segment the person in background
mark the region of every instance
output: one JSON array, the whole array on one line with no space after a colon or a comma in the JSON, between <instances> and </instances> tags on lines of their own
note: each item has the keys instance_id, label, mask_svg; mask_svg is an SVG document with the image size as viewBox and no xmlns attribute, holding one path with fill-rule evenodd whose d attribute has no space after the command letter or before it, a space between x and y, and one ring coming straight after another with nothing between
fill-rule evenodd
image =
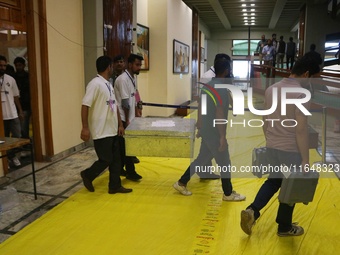
<instances>
[{"instance_id":1,"label":"person in background","mask_svg":"<svg viewBox=\"0 0 340 255\"><path fill-rule=\"evenodd\" d=\"M262 65L263 57L263 56L262 52L264 47L267 43L267 40L265 39L265 35L263 35L262 34L261 39L258 43L257 45L256 52L260 53L259 54L259 57L260 65Z\"/></svg>"},{"instance_id":2,"label":"person in background","mask_svg":"<svg viewBox=\"0 0 340 255\"><path fill-rule=\"evenodd\" d=\"M31 113L31 105L29 77L29 73L25 70L26 64L25 59L21 57L16 57L14 61L14 64L16 71L14 75L18 88L20 92L20 97L19 99L22 107L23 113L23 118L21 122L21 128L22 138L29 138L29 129Z\"/></svg>"},{"instance_id":3,"label":"person in background","mask_svg":"<svg viewBox=\"0 0 340 255\"><path fill-rule=\"evenodd\" d=\"M12 76L6 74L7 62L6 57L0 55L0 79L1 91L2 111L4 127L4 133L5 137L21 138L21 127L20 122L23 118L23 111L20 102L19 98L20 94L15 80ZM19 150L8 150L7 154L8 160L12 163L17 167L21 166L21 162L15 155Z\"/></svg>"},{"instance_id":4,"label":"person in background","mask_svg":"<svg viewBox=\"0 0 340 255\"><path fill-rule=\"evenodd\" d=\"M276 34L274 34L276 33L272 34L272 44L274 48L273 63L274 68L276 64L276 53L277 45Z\"/></svg>"},{"instance_id":5,"label":"person in background","mask_svg":"<svg viewBox=\"0 0 340 255\"><path fill-rule=\"evenodd\" d=\"M309 164L309 149L307 117L295 104L287 105L286 114L282 116L280 106L270 115L264 116L264 120L269 119L275 119L279 120L286 119L296 120L297 126L268 125L268 121L264 121L263 129L266 141L267 153L266 157L269 163L272 167L279 167L283 165L294 167L303 171ZM254 200L246 209L241 212L241 227L244 232L249 235L252 233L252 228L257 220L260 216L260 212L267 204L281 186L283 175L282 173L273 171L269 175L268 179L263 183ZM277 89L279 94L277 98L281 99L281 88L299 88L308 86L308 77L320 71L319 66L312 58L304 57L295 63L289 78L285 78L269 87L265 92L265 109L269 109L272 105L274 89ZM278 225L277 235L281 237L290 236L298 236L304 234L304 229L296 224L292 222L294 206L283 203L280 203L277 213L276 221ZM304 93L297 92L295 93L289 93L289 100L306 97ZM309 107L307 102L304 107Z\"/></svg>"},{"instance_id":6,"label":"person in background","mask_svg":"<svg viewBox=\"0 0 340 255\"><path fill-rule=\"evenodd\" d=\"M290 37L289 40L286 45L286 59L287 69L292 70L295 61L296 49L296 44L297 43L293 42L293 37Z\"/></svg>"},{"instance_id":7,"label":"person in background","mask_svg":"<svg viewBox=\"0 0 340 255\"><path fill-rule=\"evenodd\" d=\"M119 139L124 133L123 124L121 120L114 91L112 85L109 81L112 74L112 61L110 57L106 56L102 56L96 59L97 76L90 81L87 86L85 95L82 101L81 113L82 127L80 138L85 142L89 140L92 134L94 146L98 159L91 166L80 173L84 185L89 192L94 192L93 180L103 172L108 166L109 172L108 194L123 193L127 193L132 192L132 189L124 188L121 184L120 174L121 164Z\"/></svg>"},{"instance_id":8,"label":"person in background","mask_svg":"<svg viewBox=\"0 0 340 255\"><path fill-rule=\"evenodd\" d=\"M323 62L321 55L321 54L315 51L316 47L316 45L315 44L311 44L310 47L310 51L306 53L305 54L304 56L314 59L315 62L318 63L319 66L321 66Z\"/></svg>"},{"instance_id":9,"label":"person in background","mask_svg":"<svg viewBox=\"0 0 340 255\"><path fill-rule=\"evenodd\" d=\"M283 41L283 36L280 36L280 40L277 42L276 53L278 66L279 68L279 64L282 69L283 67L283 62L286 48L286 44L284 40Z\"/></svg>"},{"instance_id":10,"label":"person in background","mask_svg":"<svg viewBox=\"0 0 340 255\"><path fill-rule=\"evenodd\" d=\"M115 81L119 75L123 73L125 69L125 60L124 56L120 54L120 55L115 56L113 59L113 73L111 77L112 81L112 85L114 86Z\"/></svg>"},{"instance_id":11,"label":"person in background","mask_svg":"<svg viewBox=\"0 0 340 255\"><path fill-rule=\"evenodd\" d=\"M267 41L267 45L265 45L262 52L264 61L264 65L273 66L273 62L275 54L275 49L272 43L271 39L268 39Z\"/></svg>"}]
</instances>

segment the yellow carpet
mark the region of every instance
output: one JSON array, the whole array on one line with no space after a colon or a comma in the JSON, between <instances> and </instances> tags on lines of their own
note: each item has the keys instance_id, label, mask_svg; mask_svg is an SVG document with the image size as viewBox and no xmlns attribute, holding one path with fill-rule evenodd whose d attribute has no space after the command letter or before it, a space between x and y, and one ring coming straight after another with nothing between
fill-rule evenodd
<instances>
[{"instance_id":1,"label":"yellow carpet","mask_svg":"<svg viewBox=\"0 0 340 255\"><path fill-rule=\"evenodd\" d=\"M335 178L320 178L313 202L307 205L297 204L293 219L305 228L305 234L299 237L289 237L281 238L276 235L277 227L275 220L278 203L277 196L262 210L262 214L253 229L253 235L247 236L240 228L240 212L252 202L259 188L265 179L249 178L232 178L235 190L247 196L246 202L223 202L220 180L201 180L195 175L187 187L194 193L191 197L182 196L171 186L182 174L190 162L190 159L158 158L141 157L136 170L144 177L139 184L123 179L123 186L134 189L131 194L107 194L108 173L106 172L94 181L96 192L90 193L84 188L0 245L0 255L69 255L107 255L115 254L134 255L161 255L226 254L230 255L249 254L253 255L272 254L297 254L301 255L320 254L338 254L340 247L340 182ZM263 137L259 131L242 138L239 130L231 129L229 142L232 161L233 165L250 165L252 148L263 143ZM311 163L321 160L314 149L311 153Z\"/></svg>"}]
</instances>

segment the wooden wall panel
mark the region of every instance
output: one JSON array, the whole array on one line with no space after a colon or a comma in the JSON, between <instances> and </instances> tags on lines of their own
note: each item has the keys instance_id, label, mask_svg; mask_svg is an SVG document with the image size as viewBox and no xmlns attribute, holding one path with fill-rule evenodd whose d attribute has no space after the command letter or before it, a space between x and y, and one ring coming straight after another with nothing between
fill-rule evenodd
<instances>
[{"instance_id":1,"label":"wooden wall panel","mask_svg":"<svg viewBox=\"0 0 340 255\"><path fill-rule=\"evenodd\" d=\"M0 0L0 28L4 29L13 30L26 31L25 10L25 4L24 0Z\"/></svg>"},{"instance_id":2,"label":"wooden wall panel","mask_svg":"<svg viewBox=\"0 0 340 255\"><path fill-rule=\"evenodd\" d=\"M133 19L133 0L104 0L103 4L104 24L111 25L112 29L107 31L106 47L107 51L103 54L113 57L119 54L123 54L127 58L132 51L132 47ZM104 45L105 43L105 37L104 39Z\"/></svg>"}]
</instances>

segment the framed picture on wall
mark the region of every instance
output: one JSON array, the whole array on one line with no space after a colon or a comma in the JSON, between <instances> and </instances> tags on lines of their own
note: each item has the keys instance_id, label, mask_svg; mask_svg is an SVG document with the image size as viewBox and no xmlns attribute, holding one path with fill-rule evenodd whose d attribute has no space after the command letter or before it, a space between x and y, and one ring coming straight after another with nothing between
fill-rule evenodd
<instances>
[{"instance_id":1,"label":"framed picture on wall","mask_svg":"<svg viewBox=\"0 0 340 255\"><path fill-rule=\"evenodd\" d=\"M189 73L189 66L190 48L188 45L174 39L173 42L173 73Z\"/></svg>"},{"instance_id":2,"label":"framed picture on wall","mask_svg":"<svg viewBox=\"0 0 340 255\"><path fill-rule=\"evenodd\" d=\"M137 25L137 54L142 55L144 59L141 69L144 70L149 70L150 63L149 60L149 28L145 26L138 24Z\"/></svg>"},{"instance_id":3,"label":"framed picture on wall","mask_svg":"<svg viewBox=\"0 0 340 255\"><path fill-rule=\"evenodd\" d=\"M200 62L203 63L205 62L205 48L201 47L200 52Z\"/></svg>"}]
</instances>

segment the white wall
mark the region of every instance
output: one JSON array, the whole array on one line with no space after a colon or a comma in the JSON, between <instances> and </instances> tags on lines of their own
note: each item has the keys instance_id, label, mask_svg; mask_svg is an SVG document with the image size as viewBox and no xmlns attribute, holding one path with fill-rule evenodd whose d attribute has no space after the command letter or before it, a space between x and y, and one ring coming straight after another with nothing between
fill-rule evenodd
<instances>
[{"instance_id":1,"label":"white wall","mask_svg":"<svg viewBox=\"0 0 340 255\"><path fill-rule=\"evenodd\" d=\"M46 3L48 41L50 86L51 112L52 129L54 148L54 153L57 154L81 143L80 137L81 125L80 111L82 99L85 90L84 81L83 33L83 15L82 0L61 0L57 1L51 0L47 0Z\"/></svg>"},{"instance_id":2,"label":"white wall","mask_svg":"<svg viewBox=\"0 0 340 255\"><path fill-rule=\"evenodd\" d=\"M148 26L150 30L150 69L147 71L142 71L138 77L138 84L142 99L145 102L165 104L180 104L190 99L191 95L190 86L191 70L191 66L188 74L181 75L172 73L173 63L173 39L178 40L190 46L191 51L191 43L192 17L191 10L180 0L163 1L157 0L137 0L137 23ZM144 106L143 113L144 116L170 116L175 112L175 108L152 107Z\"/></svg>"}]
</instances>

